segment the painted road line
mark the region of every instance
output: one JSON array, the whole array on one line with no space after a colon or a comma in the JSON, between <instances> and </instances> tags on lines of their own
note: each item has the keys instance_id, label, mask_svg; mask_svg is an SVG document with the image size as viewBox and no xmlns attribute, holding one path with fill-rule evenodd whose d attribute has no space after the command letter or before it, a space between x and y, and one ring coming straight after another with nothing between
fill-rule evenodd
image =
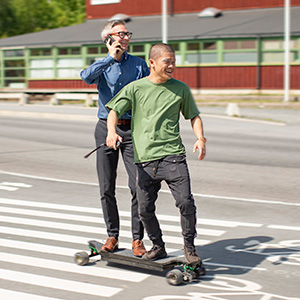
<instances>
[{"instance_id":1,"label":"painted road line","mask_svg":"<svg viewBox=\"0 0 300 300\"><path fill-rule=\"evenodd\" d=\"M97 285L75 281L63 279L59 279L47 276L37 275L21 272L4 269L0 269L0 279L6 280L38 286L43 287L67 291L69 292L80 293L90 295L94 295L100 297L111 297L122 291L122 289L113 287L109 287L102 285Z\"/></svg>"},{"instance_id":2,"label":"painted road line","mask_svg":"<svg viewBox=\"0 0 300 300\"><path fill-rule=\"evenodd\" d=\"M42 231L38 231L25 229L15 228L0 226L0 232L4 232L7 234L20 236L25 237L37 238L42 239L48 240L59 241L66 243L70 243L81 244L88 250L88 241L95 240L95 237L87 237L89 236L84 237L62 234L48 232ZM122 241L122 236L121 234L119 247L123 248L132 249L132 243L127 243ZM166 247L166 252L171 253L178 251L178 249ZM201 240L196 239L194 243L198 246L202 245L201 244ZM148 241L144 239L145 247L153 245ZM76 252L84 250L85 249L78 249ZM103 238L106 240L107 235ZM101 242L100 238L96 239ZM180 245L182 248L182 240Z\"/></svg>"},{"instance_id":3,"label":"painted road line","mask_svg":"<svg viewBox=\"0 0 300 300\"><path fill-rule=\"evenodd\" d=\"M12 291L3 289L0 289L0 294L3 300L4 299L8 299L13 300L11 299L29 300L64 300L60 298L46 297L48 296L42 296L26 293L16 291Z\"/></svg>"},{"instance_id":4,"label":"painted road line","mask_svg":"<svg viewBox=\"0 0 300 300\"><path fill-rule=\"evenodd\" d=\"M265 204L273 204L277 205L294 206L300 206L300 203L292 203L288 202L276 201L260 199L253 199L249 198L237 197L217 195L202 194L196 193L192 193L196 197L206 198L217 199L223 199L237 201L247 202L251 202ZM0 173L15 176L27 178L31 178L40 180L44 180L56 182L66 183L77 184L93 186L98 186L98 184L96 183L91 183L76 181L59 179L55 178L44 177L31 175L12 172L8 172L1 170L0 169ZM127 186L115 186L121 189L125 189L129 190ZM160 190L161 193L172 193L168 190Z\"/></svg>"},{"instance_id":5,"label":"painted road line","mask_svg":"<svg viewBox=\"0 0 300 300\"><path fill-rule=\"evenodd\" d=\"M12 186L16 187L29 188L33 186L28 184L23 183L7 182L2 182L1 185Z\"/></svg>"},{"instance_id":6,"label":"painted road line","mask_svg":"<svg viewBox=\"0 0 300 300\"><path fill-rule=\"evenodd\" d=\"M0 238L0 243L1 247L6 247L12 249L19 249L38 252L43 253L47 253L66 256L70 256L74 255L74 253L78 252L78 249L73 248L69 248L54 246L36 243L29 242L25 242L18 240Z\"/></svg>"},{"instance_id":7,"label":"painted road line","mask_svg":"<svg viewBox=\"0 0 300 300\"><path fill-rule=\"evenodd\" d=\"M100 209L88 207L76 206L69 205L48 203L31 201L13 199L5 198L0 198L0 203L3 204L15 205L32 207L39 208L46 208L60 210L64 210L76 212L80 212L98 214L102 216L102 210ZM226 227L235 227L239 226L252 227L261 227L263 224L254 223L240 222L220 220L198 218L197 221L198 224L217 226ZM180 215L175 216L167 215L157 214L157 217L161 220L172 222L180 223ZM119 211L120 217L126 217L130 218L131 214L127 211ZM90 220L95 220L94 218Z\"/></svg>"},{"instance_id":8,"label":"painted road line","mask_svg":"<svg viewBox=\"0 0 300 300\"><path fill-rule=\"evenodd\" d=\"M275 225L269 225L266 227L273 229L291 230L294 231L300 231L300 227L296 226L291 226Z\"/></svg>"},{"instance_id":9,"label":"painted road line","mask_svg":"<svg viewBox=\"0 0 300 300\"><path fill-rule=\"evenodd\" d=\"M267 269L265 268L255 267L240 265L225 264L215 263L208 262L204 260L204 265L208 265L220 267L225 268L234 268L250 270L261 271L267 271Z\"/></svg>"},{"instance_id":10,"label":"painted road line","mask_svg":"<svg viewBox=\"0 0 300 300\"><path fill-rule=\"evenodd\" d=\"M19 189L19 188L12 187L6 186L0 184L0 190L13 191L15 191Z\"/></svg>"},{"instance_id":11,"label":"painted road line","mask_svg":"<svg viewBox=\"0 0 300 300\"><path fill-rule=\"evenodd\" d=\"M98 267L92 269L92 272L90 268L85 268L74 263L69 263L65 262L33 257L27 256L8 253L0 252L0 261L7 262L11 264L15 264L27 266L32 266L40 268L73 273L84 275L100 277L108 278L117 280L121 280L129 282L140 282L150 277L150 275L136 272L117 269L102 268Z\"/></svg>"},{"instance_id":12,"label":"painted road line","mask_svg":"<svg viewBox=\"0 0 300 300\"><path fill-rule=\"evenodd\" d=\"M104 224L104 221L102 217L93 217L84 215L80 215L57 213L37 210L33 210L25 209L15 208L0 206L0 211L3 213L19 214L29 216L35 216L49 218L59 219L66 220L70 220L93 223L98 225L100 224ZM198 232L200 235L219 236L225 233L225 231L201 228ZM172 232L181 232L181 226L169 225L161 224L162 230ZM131 221L121 220L122 227L123 226L131 227ZM164 218L161 219L164 220Z\"/></svg>"},{"instance_id":13,"label":"painted road line","mask_svg":"<svg viewBox=\"0 0 300 300\"><path fill-rule=\"evenodd\" d=\"M15 217L1 216L1 222L33 226L55 229L60 229L77 232L85 232L90 234L93 233L98 235L99 234L107 235L107 231L106 228L97 227L93 226L87 226L74 224L55 222L39 220L24 218ZM164 241L166 242L178 244L182 244L182 236L176 237L178 236L170 236L164 235ZM131 231L120 230L120 236L129 238L133 237ZM208 240L200 240L200 239L196 242L200 245L205 245L211 242Z\"/></svg>"}]
</instances>

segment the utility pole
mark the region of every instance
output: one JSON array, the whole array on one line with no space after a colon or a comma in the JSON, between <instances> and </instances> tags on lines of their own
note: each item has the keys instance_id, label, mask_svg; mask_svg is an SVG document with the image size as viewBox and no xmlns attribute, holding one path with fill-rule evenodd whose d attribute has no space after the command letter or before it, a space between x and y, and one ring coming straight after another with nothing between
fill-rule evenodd
<instances>
[{"instance_id":1,"label":"utility pole","mask_svg":"<svg viewBox=\"0 0 300 300\"><path fill-rule=\"evenodd\" d=\"M167 1L169 0L162 0L162 41L163 43L167 43L167 26L168 28L167 21Z\"/></svg>"},{"instance_id":2,"label":"utility pole","mask_svg":"<svg viewBox=\"0 0 300 300\"><path fill-rule=\"evenodd\" d=\"M290 0L285 0L284 20L285 36L285 44L284 42L285 48L285 53L284 58L285 56L284 75L284 101L289 101L290 78Z\"/></svg>"}]
</instances>

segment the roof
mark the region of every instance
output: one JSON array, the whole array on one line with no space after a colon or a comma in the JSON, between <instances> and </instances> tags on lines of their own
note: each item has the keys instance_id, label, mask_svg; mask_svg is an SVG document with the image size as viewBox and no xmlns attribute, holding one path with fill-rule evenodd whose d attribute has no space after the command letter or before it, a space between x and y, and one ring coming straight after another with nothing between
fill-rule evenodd
<instances>
[{"instance_id":1,"label":"roof","mask_svg":"<svg viewBox=\"0 0 300 300\"><path fill-rule=\"evenodd\" d=\"M274 36L284 36L284 8L267 8L265 9L239 10L231 11L224 11L221 17L215 18L199 18L198 13L184 14L178 14L168 17L168 40L188 40L218 38L241 37ZM108 19L93 19L81 24L11 37L0 39L0 47L30 47L53 46L66 46L99 43L101 31ZM132 42L161 41L161 15L149 16L132 17L130 22L127 25L128 29L133 32ZM291 34L295 36L300 36L300 6L296 7L291 7Z\"/></svg>"}]
</instances>

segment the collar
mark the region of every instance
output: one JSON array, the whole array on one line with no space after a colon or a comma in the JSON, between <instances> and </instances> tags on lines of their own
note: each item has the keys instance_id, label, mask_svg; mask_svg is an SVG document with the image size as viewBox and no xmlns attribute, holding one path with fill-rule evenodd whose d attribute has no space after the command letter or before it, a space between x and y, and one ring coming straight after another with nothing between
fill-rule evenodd
<instances>
[{"instance_id":1,"label":"collar","mask_svg":"<svg viewBox=\"0 0 300 300\"><path fill-rule=\"evenodd\" d=\"M128 60L129 56L130 55L126 52L128 51L125 51L120 62L123 60ZM107 53L107 58L109 55L109 53Z\"/></svg>"}]
</instances>

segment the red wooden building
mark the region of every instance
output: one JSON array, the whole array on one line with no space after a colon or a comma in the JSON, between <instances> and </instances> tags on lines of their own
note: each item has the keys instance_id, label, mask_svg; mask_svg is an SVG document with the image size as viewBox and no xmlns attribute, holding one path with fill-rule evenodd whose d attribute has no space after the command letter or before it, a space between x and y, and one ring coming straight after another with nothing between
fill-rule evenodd
<instances>
[{"instance_id":1,"label":"red wooden building","mask_svg":"<svg viewBox=\"0 0 300 300\"><path fill-rule=\"evenodd\" d=\"M168 8L168 41L176 51L177 68L174 76L196 90L222 90L227 89L250 90L283 90L284 77L284 1L280 0L167 0ZM118 14L127 15L128 29L133 32L129 52L147 60L150 46L162 40L162 0L86 0L86 22L78 25L8 38L0 39L0 87L5 89L16 88L43 89L95 89L95 87L84 84L79 77L80 70L97 59L106 56L106 48L100 39L100 33L107 20ZM290 83L291 89L300 90L300 0L291 0Z\"/></svg>"}]
</instances>

